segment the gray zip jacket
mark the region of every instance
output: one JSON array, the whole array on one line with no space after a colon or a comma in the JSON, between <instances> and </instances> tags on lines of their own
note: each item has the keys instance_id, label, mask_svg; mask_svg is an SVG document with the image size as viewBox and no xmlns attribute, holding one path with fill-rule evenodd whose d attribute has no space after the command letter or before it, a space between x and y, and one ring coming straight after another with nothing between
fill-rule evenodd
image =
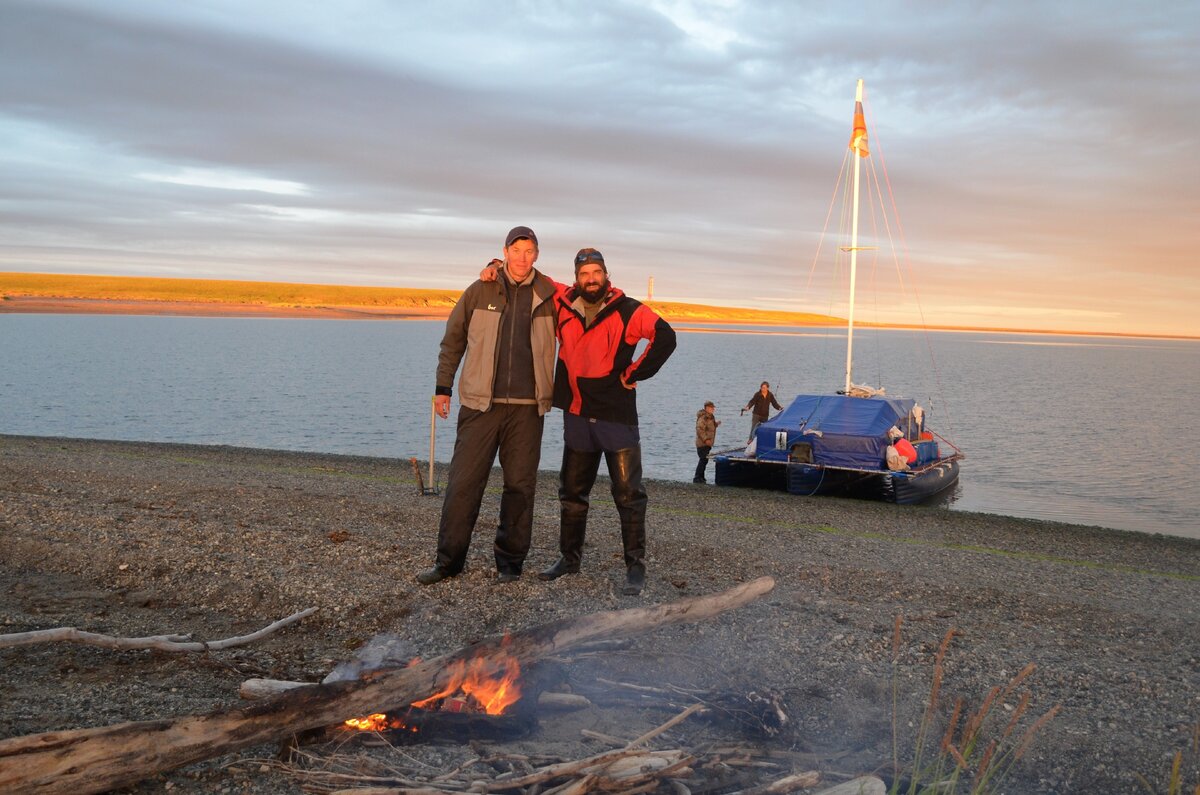
<instances>
[{"instance_id":1,"label":"gray zip jacket","mask_svg":"<svg viewBox=\"0 0 1200 795\"><path fill-rule=\"evenodd\" d=\"M494 384L498 368L502 316L507 306L505 275L502 271L493 282L476 281L465 290L449 317L439 353L435 394L451 395L454 378L461 362L463 368L458 381L459 399L462 406L480 411L488 411L492 406ZM535 392L539 416L550 411L553 392L556 340L553 298L556 288L550 279L534 268L530 334Z\"/></svg>"}]
</instances>

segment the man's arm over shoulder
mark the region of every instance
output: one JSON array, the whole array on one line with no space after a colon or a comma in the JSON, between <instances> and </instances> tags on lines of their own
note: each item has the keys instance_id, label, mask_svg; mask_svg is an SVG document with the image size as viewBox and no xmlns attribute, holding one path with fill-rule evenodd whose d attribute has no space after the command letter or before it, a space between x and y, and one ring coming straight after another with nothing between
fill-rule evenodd
<instances>
[{"instance_id":1,"label":"man's arm over shoulder","mask_svg":"<svg viewBox=\"0 0 1200 795\"><path fill-rule=\"evenodd\" d=\"M480 281L487 282L497 281L500 277L500 273L504 265L504 261L494 258L480 272ZM547 274L539 270L536 272L540 278L545 280L545 282L555 295L565 294L573 285L569 284L559 283Z\"/></svg>"},{"instance_id":2,"label":"man's arm over shoulder","mask_svg":"<svg viewBox=\"0 0 1200 795\"><path fill-rule=\"evenodd\" d=\"M538 271L539 275L546 279L549 284L553 286L555 294L560 295L564 295L573 285L573 283L569 284L560 283L552 277L542 271Z\"/></svg>"}]
</instances>

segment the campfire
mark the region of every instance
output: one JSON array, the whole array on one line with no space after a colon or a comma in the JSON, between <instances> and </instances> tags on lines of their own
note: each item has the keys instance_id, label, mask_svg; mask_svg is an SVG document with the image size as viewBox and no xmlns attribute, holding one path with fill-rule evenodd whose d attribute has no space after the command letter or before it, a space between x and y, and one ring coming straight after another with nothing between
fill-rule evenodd
<instances>
[{"instance_id":1,"label":"campfire","mask_svg":"<svg viewBox=\"0 0 1200 795\"><path fill-rule=\"evenodd\" d=\"M449 682L446 672L459 660L490 659L493 670L515 673L505 690L514 700L497 715L411 708L409 712L472 721L502 721L533 715L545 688L532 683L542 678L531 674L528 666L590 643L625 638L663 626L703 620L756 600L774 588L774 579L763 577L717 594L693 597L669 604L581 616L523 630L509 638L481 641L468 648L409 667L374 667L367 675L336 679L337 687L311 686L316 683L259 680L261 686L238 688L244 696L254 691L269 697L260 704L197 715L123 723L111 726L48 732L0 740L0 790L87 795L129 786L158 774L252 746L284 740L294 743L301 733L337 724L340 731L355 731L342 723L348 714L370 714L373 703L388 709L416 698L427 701L429 689ZM620 749L570 764L567 771L559 763L530 773L517 771L494 790L527 787L582 772L589 782L607 783L617 758L627 761L644 780L650 762L632 757L661 756L664 752L648 752L643 744L698 711L698 702L660 727L629 741L617 739ZM694 757L676 748L653 776L681 776ZM523 694L513 692L518 669L500 661L510 656L526 666ZM463 693L464 702L492 703L493 698ZM443 704L456 696L461 687L440 697ZM463 682L469 677L470 664L463 666ZM793 786L763 792L790 792ZM604 771L587 772L601 764ZM639 780L636 792L645 792Z\"/></svg>"},{"instance_id":2,"label":"campfire","mask_svg":"<svg viewBox=\"0 0 1200 795\"><path fill-rule=\"evenodd\" d=\"M412 703L406 710L396 713L376 713L344 721L344 728L356 731L418 734L436 728L438 734L457 735L500 734L516 735L526 731L525 720L488 720L487 716L498 718L512 715L512 709L522 697L519 660L508 654L489 658L476 657L466 661L457 661L450 668L449 681L444 689L427 698Z\"/></svg>"}]
</instances>

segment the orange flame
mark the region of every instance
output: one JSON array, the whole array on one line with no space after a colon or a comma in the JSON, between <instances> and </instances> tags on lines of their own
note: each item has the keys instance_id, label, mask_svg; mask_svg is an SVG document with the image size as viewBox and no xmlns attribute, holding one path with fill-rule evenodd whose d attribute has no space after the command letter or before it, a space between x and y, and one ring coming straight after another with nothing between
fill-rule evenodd
<instances>
[{"instance_id":1,"label":"orange flame","mask_svg":"<svg viewBox=\"0 0 1200 795\"><path fill-rule=\"evenodd\" d=\"M469 663L458 661L450 668L450 678L445 689L423 700L412 703L414 707L423 708L460 690L479 704L488 715L501 715L508 706L520 699L521 691L518 679L520 673L519 664L515 658L507 655L499 665L500 671L481 658L472 659Z\"/></svg>"},{"instance_id":2,"label":"orange flame","mask_svg":"<svg viewBox=\"0 0 1200 795\"><path fill-rule=\"evenodd\" d=\"M488 715L501 715L510 706L520 699L522 693L519 682L520 668L517 659L506 655L498 664L479 657L468 662L458 661L449 668L450 675L447 686L441 691L425 699L412 703L411 707L428 708L436 702L446 700L440 707L446 710L461 711L465 703L472 702ZM377 713L361 718L353 718L344 722L346 727L361 731L379 731L409 728L398 718L390 719L384 713ZM464 698L450 697L461 692Z\"/></svg>"},{"instance_id":3,"label":"orange flame","mask_svg":"<svg viewBox=\"0 0 1200 795\"><path fill-rule=\"evenodd\" d=\"M354 718L344 721L347 727L362 731L382 731L388 728L388 723L387 716L382 713L377 713L361 718Z\"/></svg>"},{"instance_id":4,"label":"orange flame","mask_svg":"<svg viewBox=\"0 0 1200 795\"><path fill-rule=\"evenodd\" d=\"M369 731L380 732L388 730L407 730L414 733L418 733L418 728L414 726L408 726L401 718L389 718L385 713L375 713L365 717L348 719L343 724L348 728L360 731Z\"/></svg>"}]
</instances>

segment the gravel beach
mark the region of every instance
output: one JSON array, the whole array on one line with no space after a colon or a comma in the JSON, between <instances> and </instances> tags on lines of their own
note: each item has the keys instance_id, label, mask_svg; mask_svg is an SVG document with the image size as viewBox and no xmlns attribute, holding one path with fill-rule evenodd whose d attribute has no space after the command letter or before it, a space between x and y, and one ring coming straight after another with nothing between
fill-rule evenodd
<instances>
[{"instance_id":1,"label":"gravel beach","mask_svg":"<svg viewBox=\"0 0 1200 795\"><path fill-rule=\"evenodd\" d=\"M779 693L791 719L786 731L759 744L798 753L823 775L822 789L858 773L891 772L894 724L901 759L911 755L929 698L936 652L951 629L929 744L937 745L958 697L970 712L1032 662L1037 669L995 705L996 735L1030 696L1015 733L1059 705L997 790L1014 793L1113 793L1166 791L1171 761L1182 750L1185 793L1200 783L1200 541L981 514L650 481L648 584L641 597L624 597L617 517L602 477L595 490L582 574L543 584L533 575L557 558L557 473L542 472L535 515L534 546L521 581L495 584L491 540L501 487L497 469L489 486L466 573L424 589L412 577L432 562L441 498L420 495L409 461L233 448L0 436L0 634L66 626L124 637L186 632L206 641L245 634L309 606L318 613L253 645L203 655L113 650L62 642L0 650L0 738L239 707L238 685L251 676L315 682L377 632L400 634L426 659L483 639L565 618L713 593L767 574L778 584L764 599L704 623L679 625L640 635L622 648L566 665L570 682L621 681L702 691ZM299 793L305 784L277 765L259 764L278 749L259 747L154 777L128 791ZM579 727L634 737L672 715L591 692L594 707L565 719L546 719L522 747L574 759L597 751L579 736ZM684 723L670 735L677 744L699 743L704 729ZM441 759L450 751L413 747L404 753Z\"/></svg>"}]
</instances>

